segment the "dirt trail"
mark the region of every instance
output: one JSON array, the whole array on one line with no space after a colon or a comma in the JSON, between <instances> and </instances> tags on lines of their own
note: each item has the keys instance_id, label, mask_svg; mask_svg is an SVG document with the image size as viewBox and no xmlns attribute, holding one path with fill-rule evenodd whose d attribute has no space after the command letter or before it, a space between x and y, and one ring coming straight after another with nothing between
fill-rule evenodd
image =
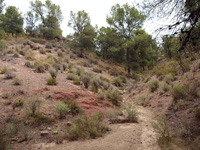
<instances>
[{"instance_id":1,"label":"dirt trail","mask_svg":"<svg viewBox=\"0 0 200 150\"><path fill-rule=\"evenodd\" d=\"M42 144L38 147L43 150L158 150L160 149L157 144L156 139L156 134L153 130L152 128L153 114L152 112L144 108L140 107L138 107L139 117L139 123L119 124L112 125L109 127L113 130L112 131L106 135L104 137L92 140L83 141L69 142L64 142L64 143L60 145L52 144Z\"/></svg>"}]
</instances>

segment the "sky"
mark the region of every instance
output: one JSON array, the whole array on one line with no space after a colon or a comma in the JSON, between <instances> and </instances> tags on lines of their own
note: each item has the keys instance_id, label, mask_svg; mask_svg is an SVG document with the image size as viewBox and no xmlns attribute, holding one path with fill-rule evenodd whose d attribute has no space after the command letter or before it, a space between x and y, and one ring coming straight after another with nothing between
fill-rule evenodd
<instances>
[{"instance_id":1,"label":"sky","mask_svg":"<svg viewBox=\"0 0 200 150\"><path fill-rule=\"evenodd\" d=\"M63 36L65 36L73 32L73 30L69 27L67 25L68 22L70 17L70 11L77 12L81 10L85 10L90 16L91 22L93 26L98 25L99 28L103 26L109 26L106 22L106 17L109 13L111 9L112 6L118 3L122 5L126 3L136 6L136 4L141 3L142 0L69 0L71 1L63 0L52 0L52 2L58 5L60 5L63 15L64 18L62 22L61 27L63 31ZM6 6L13 5L11 6L16 6L22 14L26 14L27 11L29 11L30 4L30 0L6 0L5 2ZM151 21L149 20L144 23L143 30L144 28L147 33L152 34L154 38L158 35L156 34L155 33L155 29L159 28L162 24L162 21L154 20ZM46 0L40 0L43 2Z\"/></svg>"}]
</instances>

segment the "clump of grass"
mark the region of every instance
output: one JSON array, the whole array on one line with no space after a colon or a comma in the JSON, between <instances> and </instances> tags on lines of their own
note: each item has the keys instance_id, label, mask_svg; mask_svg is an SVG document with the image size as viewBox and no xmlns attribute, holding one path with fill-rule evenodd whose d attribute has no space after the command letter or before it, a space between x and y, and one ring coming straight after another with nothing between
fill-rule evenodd
<instances>
[{"instance_id":1,"label":"clump of grass","mask_svg":"<svg viewBox=\"0 0 200 150\"><path fill-rule=\"evenodd\" d=\"M125 106L125 110L127 114L127 118L129 122L137 122L138 120L138 115L137 111L136 111L134 106L131 104L129 104Z\"/></svg>"},{"instance_id":2,"label":"clump of grass","mask_svg":"<svg viewBox=\"0 0 200 150\"><path fill-rule=\"evenodd\" d=\"M154 79L150 80L147 84L151 92L155 92L159 87L159 81L157 79Z\"/></svg>"},{"instance_id":3,"label":"clump of grass","mask_svg":"<svg viewBox=\"0 0 200 150\"><path fill-rule=\"evenodd\" d=\"M114 85L117 87L123 87L126 82L126 78L122 77L118 77L114 79L112 83Z\"/></svg>"},{"instance_id":4,"label":"clump of grass","mask_svg":"<svg viewBox=\"0 0 200 150\"><path fill-rule=\"evenodd\" d=\"M82 78L82 81L86 89L88 89L89 86L91 81L90 76L86 75L85 74Z\"/></svg>"},{"instance_id":5,"label":"clump of grass","mask_svg":"<svg viewBox=\"0 0 200 150\"><path fill-rule=\"evenodd\" d=\"M13 85L21 85L22 84L22 80L20 78L16 77L13 79Z\"/></svg>"},{"instance_id":6,"label":"clump of grass","mask_svg":"<svg viewBox=\"0 0 200 150\"><path fill-rule=\"evenodd\" d=\"M174 100L183 99L185 98L187 92L187 88L188 87L184 86L175 85L173 88L171 93L174 99Z\"/></svg>"},{"instance_id":7,"label":"clump of grass","mask_svg":"<svg viewBox=\"0 0 200 150\"><path fill-rule=\"evenodd\" d=\"M105 94L102 92L101 91L98 95L98 97L100 100L104 100L105 98Z\"/></svg>"},{"instance_id":8,"label":"clump of grass","mask_svg":"<svg viewBox=\"0 0 200 150\"><path fill-rule=\"evenodd\" d=\"M34 65L30 62L25 62L25 66L29 68L34 68Z\"/></svg>"},{"instance_id":9,"label":"clump of grass","mask_svg":"<svg viewBox=\"0 0 200 150\"><path fill-rule=\"evenodd\" d=\"M79 77L78 78L74 78L73 83L76 85L80 85L81 81Z\"/></svg>"},{"instance_id":10,"label":"clump of grass","mask_svg":"<svg viewBox=\"0 0 200 150\"><path fill-rule=\"evenodd\" d=\"M65 118L68 113L69 115L70 109L68 106L69 105L64 104L66 103L61 102L57 104L56 105L56 113L57 113L59 118L62 119L60 118Z\"/></svg>"},{"instance_id":11,"label":"clump of grass","mask_svg":"<svg viewBox=\"0 0 200 150\"><path fill-rule=\"evenodd\" d=\"M58 51L57 55L60 57L63 57L63 52L62 51Z\"/></svg>"},{"instance_id":12,"label":"clump of grass","mask_svg":"<svg viewBox=\"0 0 200 150\"><path fill-rule=\"evenodd\" d=\"M102 69L98 67L94 67L93 70L94 72L98 73L102 73Z\"/></svg>"},{"instance_id":13,"label":"clump of grass","mask_svg":"<svg viewBox=\"0 0 200 150\"><path fill-rule=\"evenodd\" d=\"M47 81L47 85L57 85L57 83L56 78L49 78Z\"/></svg>"},{"instance_id":14,"label":"clump of grass","mask_svg":"<svg viewBox=\"0 0 200 150\"><path fill-rule=\"evenodd\" d=\"M23 99L19 99L19 100L14 101L13 106L13 108L19 107L23 107L25 102Z\"/></svg>"},{"instance_id":15,"label":"clump of grass","mask_svg":"<svg viewBox=\"0 0 200 150\"><path fill-rule=\"evenodd\" d=\"M4 79L9 79L7 80L12 79L16 77L16 74L12 71L8 71L3 75L5 75Z\"/></svg>"},{"instance_id":16,"label":"clump of grass","mask_svg":"<svg viewBox=\"0 0 200 150\"><path fill-rule=\"evenodd\" d=\"M91 67L91 63L90 65L89 61L85 60L81 60L77 62L78 65L86 67Z\"/></svg>"},{"instance_id":17,"label":"clump of grass","mask_svg":"<svg viewBox=\"0 0 200 150\"><path fill-rule=\"evenodd\" d=\"M53 68L50 68L49 71L50 74L52 79L57 77L57 70Z\"/></svg>"},{"instance_id":18,"label":"clump of grass","mask_svg":"<svg viewBox=\"0 0 200 150\"><path fill-rule=\"evenodd\" d=\"M27 117L32 116L30 117L35 117L36 114L40 112L39 111L41 105L41 101L38 97L34 96L32 97L31 97L26 101L25 106L25 114Z\"/></svg>"},{"instance_id":19,"label":"clump of grass","mask_svg":"<svg viewBox=\"0 0 200 150\"><path fill-rule=\"evenodd\" d=\"M34 52L30 52L26 54L25 57L27 60L35 60L35 53Z\"/></svg>"},{"instance_id":20,"label":"clump of grass","mask_svg":"<svg viewBox=\"0 0 200 150\"><path fill-rule=\"evenodd\" d=\"M4 68L0 70L0 74L4 74L9 70L6 68Z\"/></svg>"},{"instance_id":21,"label":"clump of grass","mask_svg":"<svg viewBox=\"0 0 200 150\"><path fill-rule=\"evenodd\" d=\"M73 73L68 73L67 75L67 79L70 80L76 80L74 79L79 78L79 76Z\"/></svg>"},{"instance_id":22,"label":"clump of grass","mask_svg":"<svg viewBox=\"0 0 200 150\"><path fill-rule=\"evenodd\" d=\"M95 113L97 114L93 114L91 118L89 118L85 116L81 116L78 118L74 119L71 126L66 128L67 133L66 134L67 139L71 140L72 141L80 139L86 139L99 137L101 136L108 131L108 129L104 123L103 124L104 117L102 113Z\"/></svg>"},{"instance_id":23,"label":"clump of grass","mask_svg":"<svg viewBox=\"0 0 200 150\"><path fill-rule=\"evenodd\" d=\"M17 133L17 128L15 123L9 123L5 125L7 126L6 127L5 131L7 136L10 137L11 137Z\"/></svg>"},{"instance_id":24,"label":"clump of grass","mask_svg":"<svg viewBox=\"0 0 200 150\"><path fill-rule=\"evenodd\" d=\"M40 54L46 54L46 51L43 49L41 49L39 50Z\"/></svg>"},{"instance_id":25,"label":"clump of grass","mask_svg":"<svg viewBox=\"0 0 200 150\"><path fill-rule=\"evenodd\" d=\"M52 44L48 43L47 43L45 47L45 48L50 49L54 48L53 47Z\"/></svg>"},{"instance_id":26,"label":"clump of grass","mask_svg":"<svg viewBox=\"0 0 200 150\"><path fill-rule=\"evenodd\" d=\"M95 93L98 93L99 86L99 82L97 78L94 78L91 82L91 91Z\"/></svg>"},{"instance_id":27,"label":"clump of grass","mask_svg":"<svg viewBox=\"0 0 200 150\"><path fill-rule=\"evenodd\" d=\"M163 117L157 120L157 123L154 123L153 126L154 130L159 134L158 144L161 145L165 145L170 144L168 143L172 140L171 139L169 132L169 127L167 123L166 117Z\"/></svg>"},{"instance_id":28,"label":"clump of grass","mask_svg":"<svg viewBox=\"0 0 200 150\"><path fill-rule=\"evenodd\" d=\"M107 90L106 94L107 98L109 98L113 105L120 106L122 101L122 97L121 96L117 90Z\"/></svg>"},{"instance_id":29,"label":"clump of grass","mask_svg":"<svg viewBox=\"0 0 200 150\"><path fill-rule=\"evenodd\" d=\"M166 83L164 83L162 87L163 91L165 92L169 91L170 88L168 84Z\"/></svg>"},{"instance_id":30,"label":"clump of grass","mask_svg":"<svg viewBox=\"0 0 200 150\"><path fill-rule=\"evenodd\" d=\"M169 74L165 76L164 81L168 84L169 84L173 81L174 81L175 78L174 78L173 74Z\"/></svg>"},{"instance_id":31,"label":"clump of grass","mask_svg":"<svg viewBox=\"0 0 200 150\"><path fill-rule=\"evenodd\" d=\"M113 68L109 70L108 73L113 76L118 76L119 74L116 69Z\"/></svg>"},{"instance_id":32,"label":"clump of grass","mask_svg":"<svg viewBox=\"0 0 200 150\"><path fill-rule=\"evenodd\" d=\"M76 115L79 114L83 112L81 108L77 103L75 100L68 99L63 102L68 106L69 110L70 108L70 112L72 115Z\"/></svg>"},{"instance_id":33,"label":"clump of grass","mask_svg":"<svg viewBox=\"0 0 200 150\"><path fill-rule=\"evenodd\" d=\"M113 119L117 119L117 118L119 115L120 114L118 110L114 109L111 109L111 108L107 110L106 113L108 119L112 120Z\"/></svg>"}]
</instances>

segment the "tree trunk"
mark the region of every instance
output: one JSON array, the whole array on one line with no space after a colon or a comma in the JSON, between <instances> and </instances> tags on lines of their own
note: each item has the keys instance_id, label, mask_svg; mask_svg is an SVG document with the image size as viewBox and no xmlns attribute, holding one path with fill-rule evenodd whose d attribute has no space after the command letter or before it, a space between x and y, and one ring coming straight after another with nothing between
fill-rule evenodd
<instances>
[{"instance_id":1,"label":"tree trunk","mask_svg":"<svg viewBox=\"0 0 200 150\"><path fill-rule=\"evenodd\" d=\"M128 74L130 74L131 71L129 63L129 48L127 48L127 56L126 57L128 70Z\"/></svg>"}]
</instances>

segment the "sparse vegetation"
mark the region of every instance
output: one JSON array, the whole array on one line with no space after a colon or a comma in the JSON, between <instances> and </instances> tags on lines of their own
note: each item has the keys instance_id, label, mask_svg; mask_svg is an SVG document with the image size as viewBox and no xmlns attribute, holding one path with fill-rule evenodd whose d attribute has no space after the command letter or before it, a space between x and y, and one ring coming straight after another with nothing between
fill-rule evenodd
<instances>
[{"instance_id":1,"label":"sparse vegetation","mask_svg":"<svg viewBox=\"0 0 200 150\"><path fill-rule=\"evenodd\" d=\"M58 84L56 80L56 78L49 78L47 81L47 85L57 85Z\"/></svg>"},{"instance_id":2,"label":"sparse vegetation","mask_svg":"<svg viewBox=\"0 0 200 150\"><path fill-rule=\"evenodd\" d=\"M8 71L3 75L5 75L4 79L8 79L6 80L12 79L16 77L16 74L12 71Z\"/></svg>"},{"instance_id":3,"label":"sparse vegetation","mask_svg":"<svg viewBox=\"0 0 200 150\"><path fill-rule=\"evenodd\" d=\"M125 110L127 114L127 118L129 122L137 122L138 120L138 114L136 110L135 109L134 105L130 104L128 104L125 106Z\"/></svg>"},{"instance_id":4,"label":"sparse vegetation","mask_svg":"<svg viewBox=\"0 0 200 150\"><path fill-rule=\"evenodd\" d=\"M155 92L159 87L159 81L157 79L154 79L150 80L147 84L151 92Z\"/></svg>"},{"instance_id":5,"label":"sparse vegetation","mask_svg":"<svg viewBox=\"0 0 200 150\"><path fill-rule=\"evenodd\" d=\"M56 105L56 113L57 113L59 118L62 119L60 118L65 118L68 113L69 115L70 109L68 106L69 105L64 104L66 103L60 102L57 104Z\"/></svg>"},{"instance_id":6,"label":"sparse vegetation","mask_svg":"<svg viewBox=\"0 0 200 150\"><path fill-rule=\"evenodd\" d=\"M106 94L107 98L109 98L113 105L120 106L121 102L122 102L122 98L118 91L116 90L107 90Z\"/></svg>"},{"instance_id":7,"label":"sparse vegetation","mask_svg":"<svg viewBox=\"0 0 200 150\"><path fill-rule=\"evenodd\" d=\"M186 94L187 88L186 86L175 85L173 88L171 93L174 99L175 100L176 100L180 99L185 98Z\"/></svg>"},{"instance_id":8,"label":"sparse vegetation","mask_svg":"<svg viewBox=\"0 0 200 150\"><path fill-rule=\"evenodd\" d=\"M9 70L6 68L4 68L0 70L0 74L4 74Z\"/></svg>"},{"instance_id":9,"label":"sparse vegetation","mask_svg":"<svg viewBox=\"0 0 200 150\"><path fill-rule=\"evenodd\" d=\"M86 89L88 89L89 85L90 85L91 77L87 75L85 75L82 77L82 81Z\"/></svg>"},{"instance_id":10,"label":"sparse vegetation","mask_svg":"<svg viewBox=\"0 0 200 150\"><path fill-rule=\"evenodd\" d=\"M24 109L26 117L35 117L37 113L38 115L40 108L41 104L41 100L36 96L32 96L34 97L31 97L26 101Z\"/></svg>"},{"instance_id":11,"label":"sparse vegetation","mask_svg":"<svg viewBox=\"0 0 200 150\"><path fill-rule=\"evenodd\" d=\"M13 84L16 85L21 85L22 84L22 80L18 77L15 77L13 80Z\"/></svg>"},{"instance_id":12,"label":"sparse vegetation","mask_svg":"<svg viewBox=\"0 0 200 150\"><path fill-rule=\"evenodd\" d=\"M104 117L102 113L96 113L98 114L93 114L91 118L89 118L85 116L81 116L78 118L74 119L71 126L66 128L67 133L66 134L67 139L72 141L80 139L86 139L99 137L103 135L108 129L104 123L103 122Z\"/></svg>"},{"instance_id":13,"label":"sparse vegetation","mask_svg":"<svg viewBox=\"0 0 200 150\"><path fill-rule=\"evenodd\" d=\"M50 68L49 71L50 74L52 79L55 78L56 80L57 74L57 70L53 68Z\"/></svg>"}]
</instances>

